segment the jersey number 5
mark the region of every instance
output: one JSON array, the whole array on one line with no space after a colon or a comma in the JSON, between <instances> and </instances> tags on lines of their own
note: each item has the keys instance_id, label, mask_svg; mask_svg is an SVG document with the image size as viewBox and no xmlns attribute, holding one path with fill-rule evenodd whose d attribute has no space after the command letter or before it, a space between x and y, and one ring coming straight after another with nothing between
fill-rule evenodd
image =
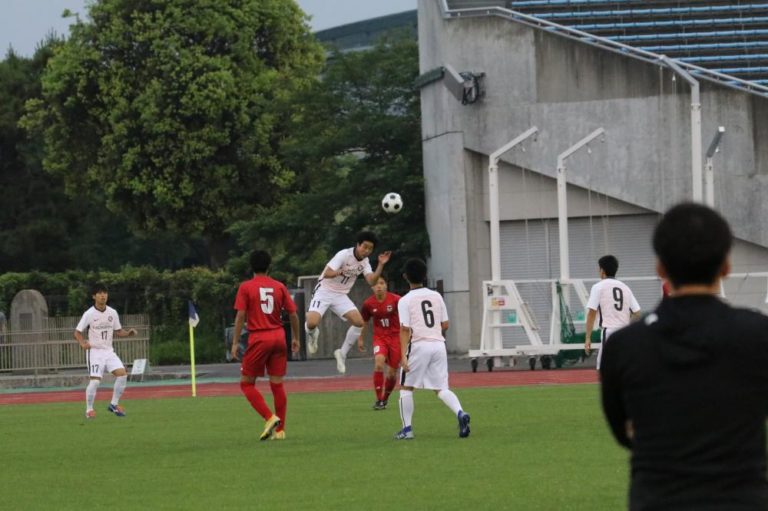
<instances>
[{"instance_id":1,"label":"jersey number 5","mask_svg":"<svg viewBox=\"0 0 768 511\"><path fill-rule=\"evenodd\" d=\"M274 295L273 297L274 289L272 288L260 288L260 294L261 308L264 314L271 314L274 309Z\"/></svg>"}]
</instances>

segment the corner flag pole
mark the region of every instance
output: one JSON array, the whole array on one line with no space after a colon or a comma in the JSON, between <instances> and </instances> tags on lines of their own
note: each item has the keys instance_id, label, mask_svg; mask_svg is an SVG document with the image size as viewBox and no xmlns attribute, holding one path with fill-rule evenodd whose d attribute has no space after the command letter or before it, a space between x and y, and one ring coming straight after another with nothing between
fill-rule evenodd
<instances>
[{"instance_id":1,"label":"corner flag pole","mask_svg":"<svg viewBox=\"0 0 768 511\"><path fill-rule=\"evenodd\" d=\"M191 372L192 397L196 397L196 380L195 359L194 336L194 329L199 322L199 317L192 301L188 301L189 329L190 354Z\"/></svg>"}]
</instances>

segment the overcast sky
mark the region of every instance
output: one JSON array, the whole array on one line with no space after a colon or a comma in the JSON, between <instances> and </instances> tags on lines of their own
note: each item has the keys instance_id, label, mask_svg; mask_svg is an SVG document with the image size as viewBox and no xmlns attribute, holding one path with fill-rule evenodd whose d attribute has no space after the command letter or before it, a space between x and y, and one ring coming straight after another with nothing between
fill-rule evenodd
<instances>
[{"instance_id":1,"label":"overcast sky","mask_svg":"<svg viewBox=\"0 0 768 511\"><path fill-rule=\"evenodd\" d=\"M60 35L67 35L69 20L61 18L61 13L66 9L85 14L85 5L88 0L0 0L0 61L11 45L17 53L30 57L36 46L48 32L53 31ZM310 24L314 30L320 30L365 19L416 9L417 0L296 0L303 11L312 16Z\"/></svg>"}]
</instances>

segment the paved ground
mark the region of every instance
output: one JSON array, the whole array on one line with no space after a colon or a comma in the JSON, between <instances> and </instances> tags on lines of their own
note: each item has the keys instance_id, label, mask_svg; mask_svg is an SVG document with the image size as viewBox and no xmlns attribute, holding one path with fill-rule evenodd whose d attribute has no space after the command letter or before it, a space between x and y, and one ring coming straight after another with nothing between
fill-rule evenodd
<instances>
[{"instance_id":1,"label":"paved ground","mask_svg":"<svg viewBox=\"0 0 768 511\"><path fill-rule=\"evenodd\" d=\"M470 358L449 358L451 386L457 388L560 384L597 383L597 374L589 360L574 368L531 371L525 359L515 367L496 368L493 372L488 372L484 361L480 361L477 373L473 373ZM59 371L54 374L22 375L6 374L0 375L0 404L25 404L81 401L85 382L84 369ZM289 363L286 387L289 392L331 392L353 390L372 390L372 359L350 359L347 364L347 372L344 376L337 373L335 360L294 361ZM129 386L130 399L146 399L182 397L191 395L191 375L189 366L153 367L143 381L132 381ZM224 396L239 395L239 363L201 365L196 368L196 392L198 396ZM258 385L267 391L267 382L260 379ZM111 385L111 377L105 377L104 387Z\"/></svg>"}]
</instances>

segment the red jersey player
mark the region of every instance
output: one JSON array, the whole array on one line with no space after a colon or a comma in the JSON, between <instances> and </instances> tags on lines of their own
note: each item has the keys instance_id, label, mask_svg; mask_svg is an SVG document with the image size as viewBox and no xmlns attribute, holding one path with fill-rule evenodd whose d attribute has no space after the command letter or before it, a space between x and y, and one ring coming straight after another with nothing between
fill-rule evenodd
<instances>
[{"instance_id":1,"label":"red jersey player","mask_svg":"<svg viewBox=\"0 0 768 511\"><path fill-rule=\"evenodd\" d=\"M252 279L242 283L238 290L234 307L237 311L235 322L233 339L238 340L247 317L248 346L243 356L240 386L242 391L252 406L267 421L259 440L265 440L269 438L280 440L285 439L284 429L286 416L287 402L283 381L287 365L287 353L284 330L280 313L284 310L289 314L292 337L291 350L297 353L299 349L299 321L296 307L285 286L281 283L267 276L267 271L271 263L271 256L266 252L257 250L251 254L251 265L254 275ZM256 378L264 375L265 369L269 377L271 390L274 398L275 413L273 414L255 385ZM237 361L239 343L235 341L232 346L231 357Z\"/></svg>"},{"instance_id":2,"label":"red jersey player","mask_svg":"<svg viewBox=\"0 0 768 511\"><path fill-rule=\"evenodd\" d=\"M387 283L383 277L378 277L372 288L374 294L364 302L361 311L364 325L358 340L358 348L362 351L364 347L363 336L368 325L368 321L373 317L373 350L375 363L373 377L376 400L373 410L382 410L386 408L388 399L396 384L396 369L400 366L401 352L399 336L400 326L398 316L398 302L401 296L388 292ZM387 366L386 384L383 369Z\"/></svg>"}]
</instances>

